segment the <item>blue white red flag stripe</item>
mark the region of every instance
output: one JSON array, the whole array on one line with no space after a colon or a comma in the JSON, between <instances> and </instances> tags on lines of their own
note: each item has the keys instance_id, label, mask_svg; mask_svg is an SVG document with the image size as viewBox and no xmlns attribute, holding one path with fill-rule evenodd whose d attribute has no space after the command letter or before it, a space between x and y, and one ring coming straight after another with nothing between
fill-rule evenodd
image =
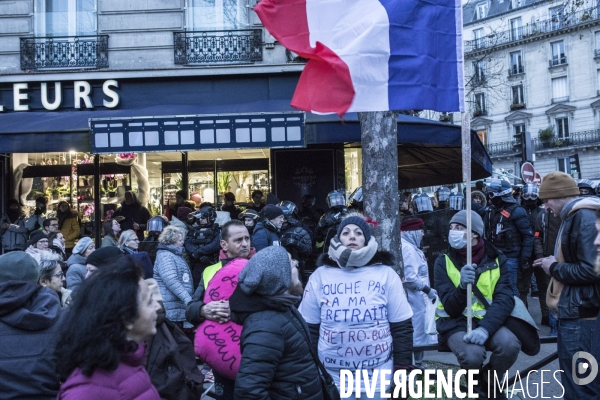
<instances>
[{"instance_id":1,"label":"blue white red flag stripe","mask_svg":"<svg viewBox=\"0 0 600 400\"><path fill-rule=\"evenodd\" d=\"M441 111L464 111L463 95L462 14L460 0L263 0L254 8L264 26L282 45L309 60L301 76L292 103L293 107L307 111L343 113L353 111L372 111L422 109Z\"/></svg>"}]
</instances>

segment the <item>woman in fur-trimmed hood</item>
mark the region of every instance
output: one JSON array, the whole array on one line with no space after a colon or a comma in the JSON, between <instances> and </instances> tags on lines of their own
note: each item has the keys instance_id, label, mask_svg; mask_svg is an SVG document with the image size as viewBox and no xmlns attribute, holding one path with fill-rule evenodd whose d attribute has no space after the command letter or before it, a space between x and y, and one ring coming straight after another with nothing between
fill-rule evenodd
<instances>
[{"instance_id":1,"label":"woman in fur-trimmed hood","mask_svg":"<svg viewBox=\"0 0 600 400\"><path fill-rule=\"evenodd\" d=\"M410 371L412 367L412 312L399 277L391 267L394 260L390 253L378 250L378 242L371 236L370 227L360 214L351 214L340 222L336 235L331 240L328 254L320 257L317 263L320 267L312 274L307 284L299 310L309 326L312 342L326 368L339 387L340 369L358 370L363 369L393 370L402 369Z\"/></svg>"}]
</instances>

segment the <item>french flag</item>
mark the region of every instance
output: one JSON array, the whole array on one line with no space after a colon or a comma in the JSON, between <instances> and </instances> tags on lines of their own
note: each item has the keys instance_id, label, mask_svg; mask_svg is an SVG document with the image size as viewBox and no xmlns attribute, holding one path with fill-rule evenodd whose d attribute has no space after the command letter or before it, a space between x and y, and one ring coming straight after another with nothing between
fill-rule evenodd
<instances>
[{"instance_id":1,"label":"french flag","mask_svg":"<svg viewBox=\"0 0 600 400\"><path fill-rule=\"evenodd\" d=\"M433 110L443 112L464 111L464 98L461 0L261 0L254 8L266 29L286 48L309 60L302 73L291 104L296 109L326 113L333 112L342 115L347 112L400 110Z\"/></svg>"}]
</instances>

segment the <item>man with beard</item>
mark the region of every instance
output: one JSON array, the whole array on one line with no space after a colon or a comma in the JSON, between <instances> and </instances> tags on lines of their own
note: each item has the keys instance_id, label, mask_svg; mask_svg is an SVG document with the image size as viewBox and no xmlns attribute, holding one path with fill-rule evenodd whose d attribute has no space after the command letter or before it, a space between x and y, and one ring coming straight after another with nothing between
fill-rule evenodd
<instances>
[{"instance_id":1,"label":"man with beard","mask_svg":"<svg viewBox=\"0 0 600 400\"><path fill-rule=\"evenodd\" d=\"M563 285L558 301L558 331L557 346L561 376L561 381L565 391L564 398L568 400L575 399L600 398L600 394L593 385L581 385L575 381L576 376L574 355L579 352L592 352L592 335L600 307L600 299L598 287L600 280L594 269L597 252L593 242L597 235L596 224L596 213L600 208L600 200L594 197L579 198L579 189L574 179L568 174L556 171L544 176L538 195L545 203L548 210L561 219L554 255L535 260L534 266L541 266L545 272L553 278L551 285Z\"/></svg>"},{"instance_id":2,"label":"man with beard","mask_svg":"<svg viewBox=\"0 0 600 400\"><path fill-rule=\"evenodd\" d=\"M2 242L3 253L13 251L25 249L25 245L28 239L28 230L26 226L27 221L18 201L14 199L8 200L6 212L2 216L0 220L0 235Z\"/></svg>"},{"instance_id":3,"label":"man with beard","mask_svg":"<svg viewBox=\"0 0 600 400\"><path fill-rule=\"evenodd\" d=\"M229 301L224 299L209 302L205 302L205 292L211 280L220 269L227 268L230 263L236 262L240 259L249 259L256 251L251 247L250 236L247 229L241 221L237 220L231 220L223 225L221 232L221 237L220 244L221 248L220 259L217 263L208 267L203 271L202 278L199 285L186 309L186 320L196 326L207 320L215 321L221 323L225 323L229 321L230 317ZM233 399L233 390L235 382L213 371L216 388L220 394L218 398L223 399Z\"/></svg>"}]
</instances>

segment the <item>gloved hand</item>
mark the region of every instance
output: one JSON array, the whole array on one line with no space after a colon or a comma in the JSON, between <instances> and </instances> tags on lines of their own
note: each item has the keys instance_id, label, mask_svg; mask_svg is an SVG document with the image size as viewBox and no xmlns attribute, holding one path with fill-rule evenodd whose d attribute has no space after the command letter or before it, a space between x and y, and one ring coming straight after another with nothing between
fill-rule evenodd
<instances>
[{"instance_id":1,"label":"gloved hand","mask_svg":"<svg viewBox=\"0 0 600 400\"><path fill-rule=\"evenodd\" d=\"M523 258L522 260L521 258L520 265L521 269L525 271L526 270L530 268L531 268L531 264L529 263L529 259L525 258Z\"/></svg>"},{"instance_id":2,"label":"gloved hand","mask_svg":"<svg viewBox=\"0 0 600 400\"><path fill-rule=\"evenodd\" d=\"M465 289L467 288L467 284L470 283L474 283L475 281L476 275L475 270L476 264L467 264L461 269L460 274L460 288Z\"/></svg>"},{"instance_id":3,"label":"gloved hand","mask_svg":"<svg viewBox=\"0 0 600 400\"><path fill-rule=\"evenodd\" d=\"M464 335L463 339L466 343L470 343L480 345L484 345L489 336L489 335L488 331L484 328L483 327L479 327Z\"/></svg>"},{"instance_id":4,"label":"gloved hand","mask_svg":"<svg viewBox=\"0 0 600 400\"><path fill-rule=\"evenodd\" d=\"M427 293L427 297L432 300L435 300L437 296L437 291L434 289L430 289L429 293Z\"/></svg>"}]
</instances>

